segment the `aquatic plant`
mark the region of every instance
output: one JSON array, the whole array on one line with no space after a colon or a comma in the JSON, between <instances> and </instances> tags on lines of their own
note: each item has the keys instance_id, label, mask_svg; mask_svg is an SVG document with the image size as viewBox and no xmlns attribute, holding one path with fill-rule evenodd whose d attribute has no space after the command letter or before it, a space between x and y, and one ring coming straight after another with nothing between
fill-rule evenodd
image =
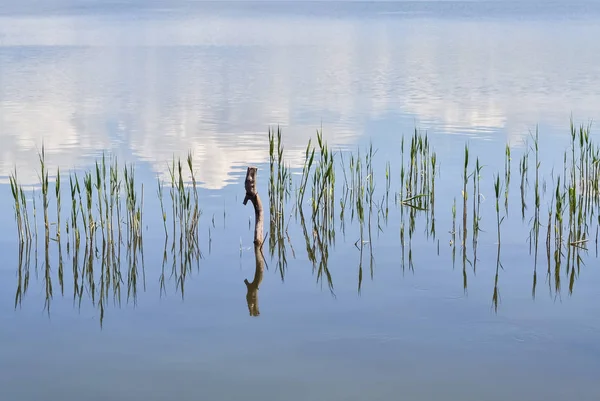
<instances>
[{"instance_id":1,"label":"aquatic plant","mask_svg":"<svg viewBox=\"0 0 600 401\"><path fill-rule=\"evenodd\" d=\"M269 237L269 251L283 281L289 260L296 258L294 230L289 230L295 214L300 239L306 246L306 254L317 281L334 293L333 272L329 265L341 229L344 242L356 245L358 268L358 291L362 290L366 278L375 275L377 240L386 229L390 216L398 216L394 225L399 231L399 264L414 271L419 259L413 252L413 242L420 226L428 241L436 238L436 201L447 209L449 200L439 196L440 161L427 134L417 130L401 139L399 157L385 161L372 143L354 150L334 149L325 141L321 128L304 148L302 167L294 170L288 161L282 129L269 129L269 233L256 241L262 243ZM15 168L8 178L16 226L20 266L15 306L20 305L27 290L26 280L29 255L37 252L37 201L41 198L45 231L43 277L47 311L54 295L65 291L64 240L73 260L73 302L80 304L85 293L89 294L103 318L107 305L107 294L112 293L117 304L121 302L121 286L127 287L127 302L136 302L138 290L144 287L143 234L158 219L146 221L144 217L144 182L139 178L134 164L118 165L116 158L103 154L89 170L68 171L61 167L49 178L46 150L42 145L39 155L40 188L24 189ZM598 182L600 171L600 149L590 134L590 127L571 123L570 146L562 155L562 173L545 175L541 166L546 167L538 129L530 137L524 150L504 148L504 166L493 176L494 206L488 210L496 214L496 238L498 245L493 301L496 309L500 298L498 285L503 223L509 214L512 157L519 161L520 198L522 219L528 230L533 269L531 293L534 298L538 281L538 249L541 238L545 235L548 284L554 294L559 293L565 282L572 293L588 247L598 240L600 221L600 193ZM207 233L209 254L219 237L214 215L200 228L201 208L196 166L191 151L184 159L173 157L167 180L157 179L156 189L165 244L159 281L161 294L167 292L167 277L174 281L177 292L184 296L186 281L201 258L199 232ZM473 144L466 144L455 182L442 183L443 187L461 188L463 210L457 210L457 193L452 202L450 241L453 267L457 241L461 239L463 287L467 289L467 263L472 263L474 273L478 262L477 248L484 232L482 216L486 216L485 190L481 185L488 167L484 168ZM56 223L56 237L50 243L49 230ZM468 239L472 242L472 261L467 256ZM50 179L54 179L54 196L48 194ZM70 201L63 206L61 197L70 195ZM223 229L228 211L223 208ZM68 177L68 191L61 186ZM442 253L437 238L437 254ZM447 225L450 216L442 216ZM244 256L240 242L240 258Z\"/></svg>"}]
</instances>

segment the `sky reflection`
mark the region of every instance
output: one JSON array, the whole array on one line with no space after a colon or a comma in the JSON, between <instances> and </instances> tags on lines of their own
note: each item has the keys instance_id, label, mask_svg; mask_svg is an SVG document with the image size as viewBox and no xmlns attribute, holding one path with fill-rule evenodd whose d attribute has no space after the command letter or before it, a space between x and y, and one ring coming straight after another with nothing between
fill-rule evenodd
<instances>
[{"instance_id":1,"label":"sky reflection","mask_svg":"<svg viewBox=\"0 0 600 401\"><path fill-rule=\"evenodd\" d=\"M327 138L334 147L352 147L363 137L369 124L391 116L398 124L384 131L367 133L380 147L396 141L399 134L412 131L415 124L442 134L460 134L518 144L538 122L549 129L543 136L564 132L571 114L582 120L597 118L600 102L600 43L592 39L600 35L600 27L592 21L565 19L555 21L439 18L428 16L376 17L364 20L348 15L274 13L267 24L252 12L217 13L199 9L186 14L176 9L150 13L125 12L108 14L4 15L0 20L0 176L4 177L17 165L23 183L36 183L36 150L45 142L50 168L87 168L102 150L112 151L124 159L148 162L155 173L165 177L169 159L193 151L200 165L199 179L205 188L218 189L226 185L234 172L249 163L265 162L268 158L266 127L281 124L291 165L298 167L306 142L322 124Z\"/></svg>"}]
</instances>

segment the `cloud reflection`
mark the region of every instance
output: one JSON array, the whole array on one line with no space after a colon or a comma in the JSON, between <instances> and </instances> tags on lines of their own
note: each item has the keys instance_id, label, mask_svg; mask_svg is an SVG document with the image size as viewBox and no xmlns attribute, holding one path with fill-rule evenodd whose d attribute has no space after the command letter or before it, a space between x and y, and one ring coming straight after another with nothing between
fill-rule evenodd
<instances>
[{"instance_id":1,"label":"cloud reflection","mask_svg":"<svg viewBox=\"0 0 600 401\"><path fill-rule=\"evenodd\" d=\"M334 147L353 146L365 132L367 123L391 116L400 124L388 132L367 132L382 146L396 136L413 128L402 125L403 116L437 132L489 137L501 135L517 144L537 122L559 129L567 125L570 112L583 119L596 117L600 108L600 43L591 39L600 36L600 26L579 21L535 21L385 17L369 19L281 14L270 16L267 24L257 15L166 12L133 18L127 12L108 14L81 14L48 16L0 16L0 176L6 176L16 164L23 183L36 183L37 149L44 140L51 170L58 164L63 168L89 167L100 150L114 150L122 159L147 161L154 172L165 177L171 156L183 156L191 149L199 167L199 179L205 188L218 189L228 184L233 173L247 164L268 161L267 125L283 125L288 156L293 168L300 165L305 144L322 122L326 137Z\"/></svg>"}]
</instances>

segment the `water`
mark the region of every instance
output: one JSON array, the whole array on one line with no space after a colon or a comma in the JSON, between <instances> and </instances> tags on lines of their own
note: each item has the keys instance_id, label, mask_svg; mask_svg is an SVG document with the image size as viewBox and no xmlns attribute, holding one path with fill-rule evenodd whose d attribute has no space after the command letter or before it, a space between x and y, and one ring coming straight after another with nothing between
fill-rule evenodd
<instances>
[{"instance_id":1,"label":"water","mask_svg":"<svg viewBox=\"0 0 600 401\"><path fill-rule=\"evenodd\" d=\"M5 259L0 268L0 385L7 400L194 399L347 400L408 398L418 400L599 399L600 389L594 373L599 368L597 258L593 236L574 280L563 265L557 289L553 263L548 277L545 244L547 213L556 174L562 172L563 152L570 147L569 118L579 124L598 119L600 107L600 3L559 2L241 3L60 1L1 3L0 22L0 245ZM360 224L347 213L345 231L339 221L342 176L341 161L336 158L336 237L328 252L329 281L309 259L302 226L290 202L285 206L287 267L264 246L268 266L258 292L259 317L249 316L244 279L252 280L255 270L251 205L243 206L245 166L258 165L259 192L265 204L265 232L269 233L269 126L282 126L285 159L298 181L307 142L320 128L333 151L364 155L371 141L375 149L376 200L385 193L385 163L392 164L389 222L374 211L370 239L360 253ZM87 283L79 295L63 228L61 247L63 262L61 287L57 241L50 241L46 276L37 153L43 141L50 175L50 219L55 222L54 173L92 169L103 152L135 164L138 186L144 183L144 248L133 276L123 247L121 288L100 295L98 266L93 291ZM200 192L200 246L203 256L184 278L171 274L171 241L166 246L155 179L169 180L169 161L193 151ZM436 237L429 236L426 215L419 213L409 249L407 225L403 257L400 235L401 214L393 199L400 186L400 145L403 134L407 145L415 127L426 132L440 164L435 193ZM38 255L31 254L29 287L15 303L18 284L18 241L8 177L15 165L22 185L36 187L39 235ZM469 144L471 173L477 156L485 166L481 171L482 216L475 268L471 240L467 241L468 262L463 262L460 235L455 236L455 262L452 258L452 202L457 199L457 229L462 229L462 165L465 142ZM537 268L527 240L532 226L535 164L530 154L527 215L521 218L519 159L530 146L537 124L540 138L540 175L548 187L543 196ZM508 218L503 223L499 270L492 175L504 175L504 144L510 144L512 155ZM70 194L63 193L63 226L70 211ZM307 232L314 241L307 194ZM500 290L499 304L493 302L494 287ZM473 235L469 208L468 235ZM170 259L163 271L164 250Z\"/></svg>"}]
</instances>

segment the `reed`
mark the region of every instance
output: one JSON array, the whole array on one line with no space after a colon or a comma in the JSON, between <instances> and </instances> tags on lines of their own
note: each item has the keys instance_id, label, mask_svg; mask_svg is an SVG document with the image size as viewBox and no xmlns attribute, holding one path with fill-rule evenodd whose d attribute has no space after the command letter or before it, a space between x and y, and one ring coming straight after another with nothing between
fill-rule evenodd
<instances>
[{"instance_id":1,"label":"reed","mask_svg":"<svg viewBox=\"0 0 600 401\"><path fill-rule=\"evenodd\" d=\"M106 223L104 218L105 216L103 212L103 193L104 169L96 160L95 167L95 185L97 197L97 202L99 223L102 231L102 235L104 236L105 225ZM104 156L102 162L102 166L104 166Z\"/></svg>"},{"instance_id":2,"label":"reed","mask_svg":"<svg viewBox=\"0 0 600 401\"><path fill-rule=\"evenodd\" d=\"M479 224L481 219L480 211L481 195L480 185L481 171L483 167L480 164L479 157L476 157L475 168L472 174L473 194L472 216L473 226L473 246L476 247L478 235L479 235L480 228Z\"/></svg>"},{"instance_id":3,"label":"reed","mask_svg":"<svg viewBox=\"0 0 600 401\"><path fill-rule=\"evenodd\" d=\"M526 187L528 184L528 160L529 152L528 147L526 151L522 157L519 165L520 179L520 184L521 206L522 220L525 221L525 210L527 209L526 198Z\"/></svg>"},{"instance_id":4,"label":"reed","mask_svg":"<svg viewBox=\"0 0 600 401\"><path fill-rule=\"evenodd\" d=\"M467 231L467 210L468 192L467 187L470 176L468 173L469 159L469 150L468 145L465 145L464 152L464 157L463 180L463 188L462 192L463 202L463 228L462 245L464 250L466 251Z\"/></svg>"},{"instance_id":5,"label":"reed","mask_svg":"<svg viewBox=\"0 0 600 401\"><path fill-rule=\"evenodd\" d=\"M506 216L509 212L509 194L511 174L511 149L509 145L510 144L506 144L505 153L505 204L504 202Z\"/></svg>"},{"instance_id":6,"label":"reed","mask_svg":"<svg viewBox=\"0 0 600 401\"><path fill-rule=\"evenodd\" d=\"M290 184L291 176L284 160L284 148L282 140L282 130L278 127L276 131L269 129L269 144L270 151L269 164L270 168L269 181L269 208L270 214L269 225L269 250L272 258L277 251L277 269L280 273L281 279L283 281L287 265L286 244L285 240L287 236L287 226L285 220L285 205L290 193ZM301 201L297 201L301 205Z\"/></svg>"},{"instance_id":7,"label":"reed","mask_svg":"<svg viewBox=\"0 0 600 401\"><path fill-rule=\"evenodd\" d=\"M71 230L73 237L73 243L75 248L79 248L80 239L78 219L79 209L78 210L77 198L78 184L76 175L69 175L69 184L71 199L71 215L70 213Z\"/></svg>"},{"instance_id":8,"label":"reed","mask_svg":"<svg viewBox=\"0 0 600 401\"><path fill-rule=\"evenodd\" d=\"M158 187L157 192L160 203L161 213L161 218L162 218L165 235L165 238L168 239L167 219L167 215L164 206L163 190L163 186L161 181L159 177L157 180L157 185Z\"/></svg>"},{"instance_id":9,"label":"reed","mask_svg":"<svg viewBox=\"0 0 600 401\"><path fill-rule=\"evenodd\" d=\"M60 220L61 213L61 179L60 168L57 168L56 178L55 185L56 207L57 209L57 217L56 236L59 241L60 239L60 235L61 219Z\"/></svg>"},{"instance_id":10,"label":"reed","mask_svg":"<svg viewBox=\"0 0 600 401\"><path fill-rule=\"evenodd\" d=\"M121 241L120 208L120 199L121 183L118 172L119 172L118 163L117 159L115 158L113 163L110 164L109 176L110 200L107 210L109 210L108 219L111 244L114 244L115 240L114 238L115 232L114 228L115 216L115 207L117 215L116 219L117 231L117 241Z\"/></svg>"},{"instance_id":11,"label":"reed","mask_svg":"<svg viewBox=\"0 0 600 401\"><path fill-rule=\"evenodd\" d=\"M431 189L429 198L430 202L431 220L431 225L430 232L435 239L435 179L437 171L437 155L434 151L430 156L431 164Z\"/></svg>"},{"instance_id":12,"label":"reed","mask_svg":"<svg viewBox=\"0 0 600 401\"><path fill-rule=\"evenodd\" d=\"M495 202L497 221L497 236L498 244L502 243L501 242L500 229L501 224L504 219L504 216L501 220L500 217L500 201L499 203L501 191L502 189L499 175L495 175L494 184Z\"/></svg>"},{"instance_id":13,"label":"reed","mask_svg":"<svg viewBox=\"0 0 600 401\"><path fill-rule=\"evenodd\" d=\"M541 224L540 221L540 210L541 200L540 189L539 170L540 166L539 155L539 131L536 126L535 136L533 139L533 150L535 154L535 171L534 194L534 203L535 207L534 212L533 228L534 248L535 253L534 256L534 264L537 265L537 259L539 239L539 233Z\"/></svg>"},{"instance_id":14,"label":"reed","mask_svg":"<svg viewBox=\"0 0 600 401\"><path fill-rule=\"evenodd\" d=\"M17 225L18 237L20 243L23 243L25 239L22 213L21 209L20 192L20 188L18 182L17 173L16 168L9 177L9 180L14 203L13 205L15 213L15 220Z\"/></svg>"},{"instance_id":15,"label":"reed","mask_svg":"<svg viewBox=\"0 0 600 401\"><path fill-rule=\"evenodd\" d=\"M32 191L32 207L33 211L34 231L35 248L36 252L36 261L37 259L37 247L38 239L37 216L36 197L35 195L36 193L34 188Z\"/></svg>"},{"instance_id":16,"label":"reed","mask_svg":"<svg viewBox=\"0 0 600 401\"><path fill-rule=\"evenodd\" d=\"M310 138L305 151L305 156L300 183L298 202L298 208L302 208L303 203L307 184L314 159L315 153L315 148L311 146L311 140Z\"/></svg>"},{"instance_id":17,"label":"reed","mask_svg":"<svg viewBox=\"0 0 600 401\"><path fill-rule=\"evenodd\" d=\"M391 187L391 166L389 161L386 163L385 174L386 183L385 188L386 188L385 195L385 214L386 222L389 212L389 195Z\"/></svg>"},{"instance_id":18,"label":"reed","mask_svg":"<svg viewBox=\"0 0 600 401\"><path fill-rule=\"evenodd\" d=\"M319 218L323 221L327 221L333 216L334 208L335 185L334 154L323 139L322 130L317 132L317 141L319 148L319 156L313 173L312 200L312 210L313 222ZM317 216L318 212L321 212L321 217Z\"/></svg>"},{"instance_id":19,"label":"reed","mask_svg":"<svg viewBox=\"0 0 600 401\"><path fill-rule=\"evenodd\" d=\"M42 192L42 203L44 219L45 235L46 239L49 239L49 228L50 226L48 216L48 209L49 205L48 196L48 172L46 167L45 154L45 148L42 143L41 151L38 156L39 157L40 167L41 190Z\"/></svg>"},{"instance_id":20,"label":"reed","mask_svg":"<svg viewBox=\"0 0 600 401\"><path fill-rule=\"evenodd\" d=\"M83 179L85 194L87 213L87 220L86 224L87 226L86 235L87 237L86 242L92 243L96 226L94 219L93 212L93 191L92 176L90 172L86 172Z\"/></svg>"},{"instance_id":21,"label":"reed","mask_svg":"<svg viewBox=\"0 0 600 401\"><path fill-rule=\"evenodd\" d=\"M29 219L29 214L27 204L27 200L23 186L18 186L18 192L20 196L22 214L21 214L23 222L23 226L25 233L25 239L27 243L26 252L26 256L28 256L28 249L31 245L32 236L31 229L31 225ZM15 176L15 187L16 185L16 174Z\"/></svg>"},{"instance_id":22,"label":"reed","mask_svg":"<svg viewBox=\"0 0 600 401\"><path fill-rule=\"evenodd\" d=\"M289 258L295 257L293 231L288 230L295 213L301 224L307 254L318 282L327 284L333 294L333 279L328 260L336 245L336 230L341 229L346 240L346 227L355 224L348 232L359 251L359 291L364 284L363 278L374 275L376 242L387 226L390 214L396 207L403 267L407 256L409 268L414 270L412 244L420 224L427 239L435 235L435 201L439 199L440 162L426 134L416 131L401 140L399 166L393 161L383 161L372 143L353 152L333 150L324 139L322 128L309 142L304 150L302 168L292 169L286 159L282 131L278 128L269 130L269 247L283 281ZM119 165L114 157L102 155L88 171L67 173L56 169L55 196L48 195L48 174L44 146L39 155L42 204L45 230L45 274L48 309L58 274L59 290L64 291L64 274L61 235L67 239L67 256L73 248L74 301L86 293L93 294L95 304L105 313L106 295L111 291L118 293L127 276L128 296L134 303L143 275L143 233L147 228L143 213L145 182L138 179L133 164ZM551 290L557 293L566 273L570 292L583 264L586 247L600 231L600 192L598 186L600 171L600 148L594 142L589 126L576 126L571 122L571 145L563 156L562 173L544 177L538 127L531 135L524 153L518 158L522 219L531 207L528 223L530 248L534 265L531 291L534 298L538 282L537 259L540 236L545 236L548 276L554 281ZM156 194L158 198L165 241L171 241L171 252L165 252L172 263L171 275L183 297L185 280L201 257L199 242L201 207L196 164L190 152L185 159L174 158L169 168L170 197L164 193L169 181L158 178ZM483 165L465 144L463 164L459 165L462 194L462 223L457 221L457 198L453 199L451 236L452 258L454 266L457 235L462 239L463 285L467 289L466 254L469 227L472 231L473 270L477 263L477 244L483 232L482 219L487 206L481 185ZM22 245L21 263L25 264L29 241L37 237L36 192L23 189L15 168L9 177L18 243ZM503 165L493 177L497 242L501 245L502 224L509 214L512 154L510 146L506 144ZM56 240L58 250L48 251L49 203L55 202L56 211ZM213 220L207 220L209 253L218 237L214 213ZM62 209L62 182L68 178L71 204ZM165 290L165 282L168 271L168 260L161 271L161 292ZM119 257L121 243L130 254L127 263ZM80 261L80 239L86 239L82 267ZM496 276L494 302L500 299ZM28 204L33 201L33 220L29 217ZM18 294L19 303L24 292L22 283ZM224 230L228 211L223 209ZM501 265L498 250L497 277ZM336 174L342 174L343 179L336 183ZM455 184L442 182L444 188ZM59 268L52 273L51 264ZM546 230L539 234L547 220ZM122 228L126 242L121 241Z\"/></svg>"},{"instance_id":23,"label":"reed","mask_svg":"<svg viewBox=\"0 0 600 401\"><path fill-rule=\"evenodd\" d=\"M456 244L456 198L454 198L452 208L452 222L451 239L450 244L452 247L452 255L453 267L455 262Z\"/></svg>"},{"instance_id":24,"label":"reed","mask_svg":"<svg viewBox=\"0 0 600 401\"><path fill-rule=\"evenodd\" d=\"M188 221L189 219L188 234L189 242L196 246L198 245L199 229L199 222L202 212L199 206L199 198L192 153L189 151L187 158L187 163L192 184L193 197L191 206L188 204ZM189 202L189 188L187 197Z\"/></svg>"}]
</instances>

